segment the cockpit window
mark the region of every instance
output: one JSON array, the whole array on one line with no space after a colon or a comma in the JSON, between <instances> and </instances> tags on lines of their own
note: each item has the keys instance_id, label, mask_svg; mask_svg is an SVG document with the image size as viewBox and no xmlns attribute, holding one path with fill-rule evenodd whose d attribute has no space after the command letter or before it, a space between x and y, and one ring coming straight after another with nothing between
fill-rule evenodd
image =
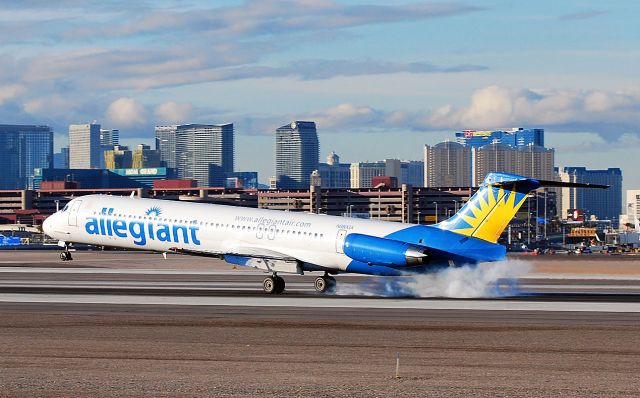
<instances>
[{"instance_id":1,"label":"cockpit window","mask_svg":"<svg viewBox=\"0 0 640 398\"><path fill-rule=\"evenodd\" d=\"M69 206L69 204L66 204L62 210L60 211L63 212L64 212L68 210Z\"/></svg>"}]
</instances>

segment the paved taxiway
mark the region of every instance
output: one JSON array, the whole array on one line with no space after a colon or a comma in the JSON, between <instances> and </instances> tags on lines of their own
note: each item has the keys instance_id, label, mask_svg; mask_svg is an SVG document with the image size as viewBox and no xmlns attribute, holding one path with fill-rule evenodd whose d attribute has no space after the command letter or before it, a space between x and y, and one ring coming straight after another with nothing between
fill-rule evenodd
<instances>
[{"instance_id":1,"label":"paved taxiway","mask_svg":"<svg viewBox=\"0 0 640 398\"><path fill-rule=\"evenodd\" d=\"M53 252L27 253L0 252L0 396L245 396L250 395L343 396L637 396L640 389L640 263L611 260L599 267L588 265L589 273L575 273L575 261L550 270L547 262L539 259L542 270L521 278L517 297L476 299L369 297L363 289L347 289L348 295L326 297L313 293L311 276L287 276L287 293L281 297L265 296L260 289L262 274L242 269L235 270L214 260L175 256L164 262L161 256L143 253L77 253L74 263L58 263ZM338 276L341 285L371 287L370 277ZM401 379L394 379L396 353L401 355Z\"/></svg>"}]
</instances>

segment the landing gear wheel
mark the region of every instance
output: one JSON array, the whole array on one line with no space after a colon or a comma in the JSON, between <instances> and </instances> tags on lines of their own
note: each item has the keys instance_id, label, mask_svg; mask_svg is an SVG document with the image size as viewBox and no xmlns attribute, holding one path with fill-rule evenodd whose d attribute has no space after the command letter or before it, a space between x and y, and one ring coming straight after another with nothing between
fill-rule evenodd
<instances>
[{"instance_id":1,"label":"landing gear wheel","mask_svg":"<svg viewBox=\"0 0 640 398\"><path fill-rule=\"evenodd\" d=\"M268 277L263 280L263 288L265 292L269 294L273 294L277 292L276 291L277 283L275 278L271 276Z\"/></svg>"},{"instance_id":2,"label":"landing gear wheel","mask_svg":"<svg viewBox=\"0 0 640 398\"><path fill-rule=\"evenodd\" d=\"M276 276L275 279L276 286L275 289L275 293L278 294L282 294L285 289L285 281L282 277Z\"/></svg>"},{"instance_id":3,"label":"landing gear wheel","mask_svg":"<svg viewBox=\"0 0 640 398\"><path fill-rule=\"evenodd\" d=\"M326 275L321 277L316 278L314 285L316 292L323 293L332 292L335 290L336 282L335 278L330 276Z\"/></svg>"},{"instance_id":4,"label":"landing gear wheel","mask_svg":"<svg viewBox=\"0 0 640 398\"><path fill-rule=\"evenodd\" d=\"M60 253L60 259L63 261L69 261L73 260L73 259L70 252L66 251Z\"/></svg>"}]
</instances>

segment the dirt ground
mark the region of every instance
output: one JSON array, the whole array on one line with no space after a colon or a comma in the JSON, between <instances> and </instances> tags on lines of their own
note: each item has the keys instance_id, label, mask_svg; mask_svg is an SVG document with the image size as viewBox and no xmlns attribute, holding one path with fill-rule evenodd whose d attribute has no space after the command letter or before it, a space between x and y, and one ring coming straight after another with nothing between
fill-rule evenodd
<instances>
[{"instance_id":1,"label":"dirt ground","mask_svg":"<svg viewBox=\"0 0 640 398\"><path fill-rule=\"evenodd\" d=\"M549 315L549 319L526 323L526 314L515 320L500 321L503 315L467 320L450 315L396 321L368 319L364 309L361 320L337 315L306 312L284 317L277 309L268 316L253 316L255 309L243 308L208 314L160 314L135 314L126 312L92 314L87 310L68 311L61 309L19 310L0 305L0 397L58 397L62 396L123 397L204 396L227 397L262 396L329 397L544 397L638 397L640 392L640 325L632 319L618 323L577 321L567 322L564 314ZM400 354L400 378L395 378L396 356Z\"/></svg>"}]
</instances>

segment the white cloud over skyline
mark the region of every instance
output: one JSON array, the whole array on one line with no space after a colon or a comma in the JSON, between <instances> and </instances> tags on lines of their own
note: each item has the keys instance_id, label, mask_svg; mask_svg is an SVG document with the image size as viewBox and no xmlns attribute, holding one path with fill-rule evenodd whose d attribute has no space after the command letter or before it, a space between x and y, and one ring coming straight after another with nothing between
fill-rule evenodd
<instances>
[{"instance_id":1,"label":"white cloud over skyline","mask_svg":"<svg viewBox=\"0 0 640 398\"><path fill-rule=\"evenodd\" d=\"M152 137L154 124L235 122L237 134L253 137L268 136L273 129L294 119L315 119L321 134L340 133L346 146L354 144L365 133L374 132L384 146L394 148L396 134L424 134L424 143L446 131L524 126L543 127L552 133L594 134L607 142L623 142L625 147L637 149L640 120L640 87L636 70L640 70L639 33L634 16L640 11L640 5L592 4L571 0L558 4L549 0L531 4L498 1L489 6L478 0L452 2L359 0L231 0L227 2L183 1L102 2L29 0L5 4L0 13L0 123L51 124L58 133L65 132L69 124L99 120L105 127L120 128L124 138ZM238 156L263 160L262 170L270 169L269 156L256 156L258 149L243 149ZM412 156L399 147L395 157ZM592 27L597 17L598 29Z\"/></svg>"}]
</instances>

